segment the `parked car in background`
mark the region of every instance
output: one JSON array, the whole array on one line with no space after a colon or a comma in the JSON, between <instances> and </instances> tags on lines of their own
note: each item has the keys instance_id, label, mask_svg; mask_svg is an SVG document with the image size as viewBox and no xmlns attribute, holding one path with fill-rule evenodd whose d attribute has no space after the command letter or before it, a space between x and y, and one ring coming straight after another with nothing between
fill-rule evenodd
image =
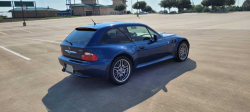
<instances>
[{"instance_id":1,"label":"parked car in background","mask_svg":"<svg viewBox=\"0 0 250 112\"><path fill-rule=\"evenodd\" d=\"M140 12L140 14L147 14L147 12Z\"/></svg>"},{"instance_id":2,"label":"parked car in background","mask_svg":"<svg viewBox=\"0 0 250 112\"><path fill-rule=\"evenodd\" d=\"M162 11L157 12L160 14L165 13Z\"/></svg>"},{"instance_id":3,"label":"parked car in background","mask_svg":"<svg viewBox=\"0 0 250 112\"><path fill-rule=\"evenodd\" d=\"M163 13L168 14L168 11L166 10L164 11L160 11L157 13L161 14L165 14Z\"/></svg>"},{"instance_id":4,"label":"parked car in background","mask_svg":"<svg viewBox=\"0 0 250 112\"><path fill-rule=\"evenodd\" d=\"M175 11L170 11L170 14L177 14L177 12Z\"/></svg>"}]
</instances>

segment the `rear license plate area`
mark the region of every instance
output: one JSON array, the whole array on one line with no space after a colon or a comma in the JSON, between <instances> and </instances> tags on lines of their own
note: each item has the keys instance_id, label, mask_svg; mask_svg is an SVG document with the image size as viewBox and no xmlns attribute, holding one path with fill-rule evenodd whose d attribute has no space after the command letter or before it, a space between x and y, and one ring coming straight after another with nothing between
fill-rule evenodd
<instances>
[{"instance_id":1,"label":"rear license plate area","mask_svg":"<svg viewBox=\"0 0 250 112\"><path fill-rule=\"evenodd\" d=\"M66 64L66 71L73 73L74 69L73 69L72 65Z\"/></svg>"}]
</instances>

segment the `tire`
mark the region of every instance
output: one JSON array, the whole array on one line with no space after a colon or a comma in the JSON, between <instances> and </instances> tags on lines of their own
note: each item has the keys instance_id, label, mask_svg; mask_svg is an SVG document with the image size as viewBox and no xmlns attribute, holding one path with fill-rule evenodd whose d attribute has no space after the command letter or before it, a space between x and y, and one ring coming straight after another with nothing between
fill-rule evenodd
<instances>
[{"instance_id":1,"label":"tire","mask_svg":"<svg viewBox=\"0 0 250 112\"><path fill-rule=\"evenodd\" d=\"M176 58L175 57L176 61L182 62L186 61L187 57L188 59L189 51L189 46L187 42L185 41L184 41L180 43L177 49Z\"/></svg>"},{"instance_id":2,"label":"tire","mask_svg":"<svg viewBox=\"0 0 250 112\"><path fill-rule=\"evenodd\" d=\"M111 82L115 84L120 85L125 84L130 78L133 70L133 66L131 60L128 58L124 56L123 56L116 58L112 63L110 68L109 77Z\"/></svg>"}]
</instances>

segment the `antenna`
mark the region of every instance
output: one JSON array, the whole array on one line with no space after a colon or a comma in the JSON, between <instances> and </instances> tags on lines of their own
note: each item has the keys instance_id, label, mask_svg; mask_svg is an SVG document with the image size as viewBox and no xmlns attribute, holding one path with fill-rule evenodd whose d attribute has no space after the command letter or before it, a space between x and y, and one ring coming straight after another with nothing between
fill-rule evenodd
<instances>
[{"instance_id":1,"label":"antenna","mask_svg":"<svg viewBox=\"0 0 250 112\"><path fill-rule=\"evenodd\" d=\"M90 18L94 23L94 25L96 25L95 21L89 16Z\"/></svg>"}]
</instances>

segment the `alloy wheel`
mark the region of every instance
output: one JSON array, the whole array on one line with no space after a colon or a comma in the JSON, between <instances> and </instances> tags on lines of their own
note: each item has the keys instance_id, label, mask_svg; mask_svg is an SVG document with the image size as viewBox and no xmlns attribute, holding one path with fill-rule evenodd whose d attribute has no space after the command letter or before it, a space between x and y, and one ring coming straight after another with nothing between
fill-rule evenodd
<instances>
[{"instance_id":1,"label":"alloy wheel","mask_svg":"<svg viewBox=\"0 0 250 112\"><path fill-rule=\"evenodd\" d=\"M126 81L129 77L131 72L131 68L130 64L127 60L123 59L119 59L121 60L118 60L115 64L113 68L113 75L116 81L121 82L122 82Z\"/></svg>"},{"instance_id":2,"label":"alloy wheel","mask_svg":"<svg viewBox=\"0 0 250 112\"><path fill-rule=\"evenodd\" d=\"M179 48L179 57L181 60L185 60L187 58L189 50L188 51L188 47L186 43L182 43Z\"/></svg>"}]
</instances>

